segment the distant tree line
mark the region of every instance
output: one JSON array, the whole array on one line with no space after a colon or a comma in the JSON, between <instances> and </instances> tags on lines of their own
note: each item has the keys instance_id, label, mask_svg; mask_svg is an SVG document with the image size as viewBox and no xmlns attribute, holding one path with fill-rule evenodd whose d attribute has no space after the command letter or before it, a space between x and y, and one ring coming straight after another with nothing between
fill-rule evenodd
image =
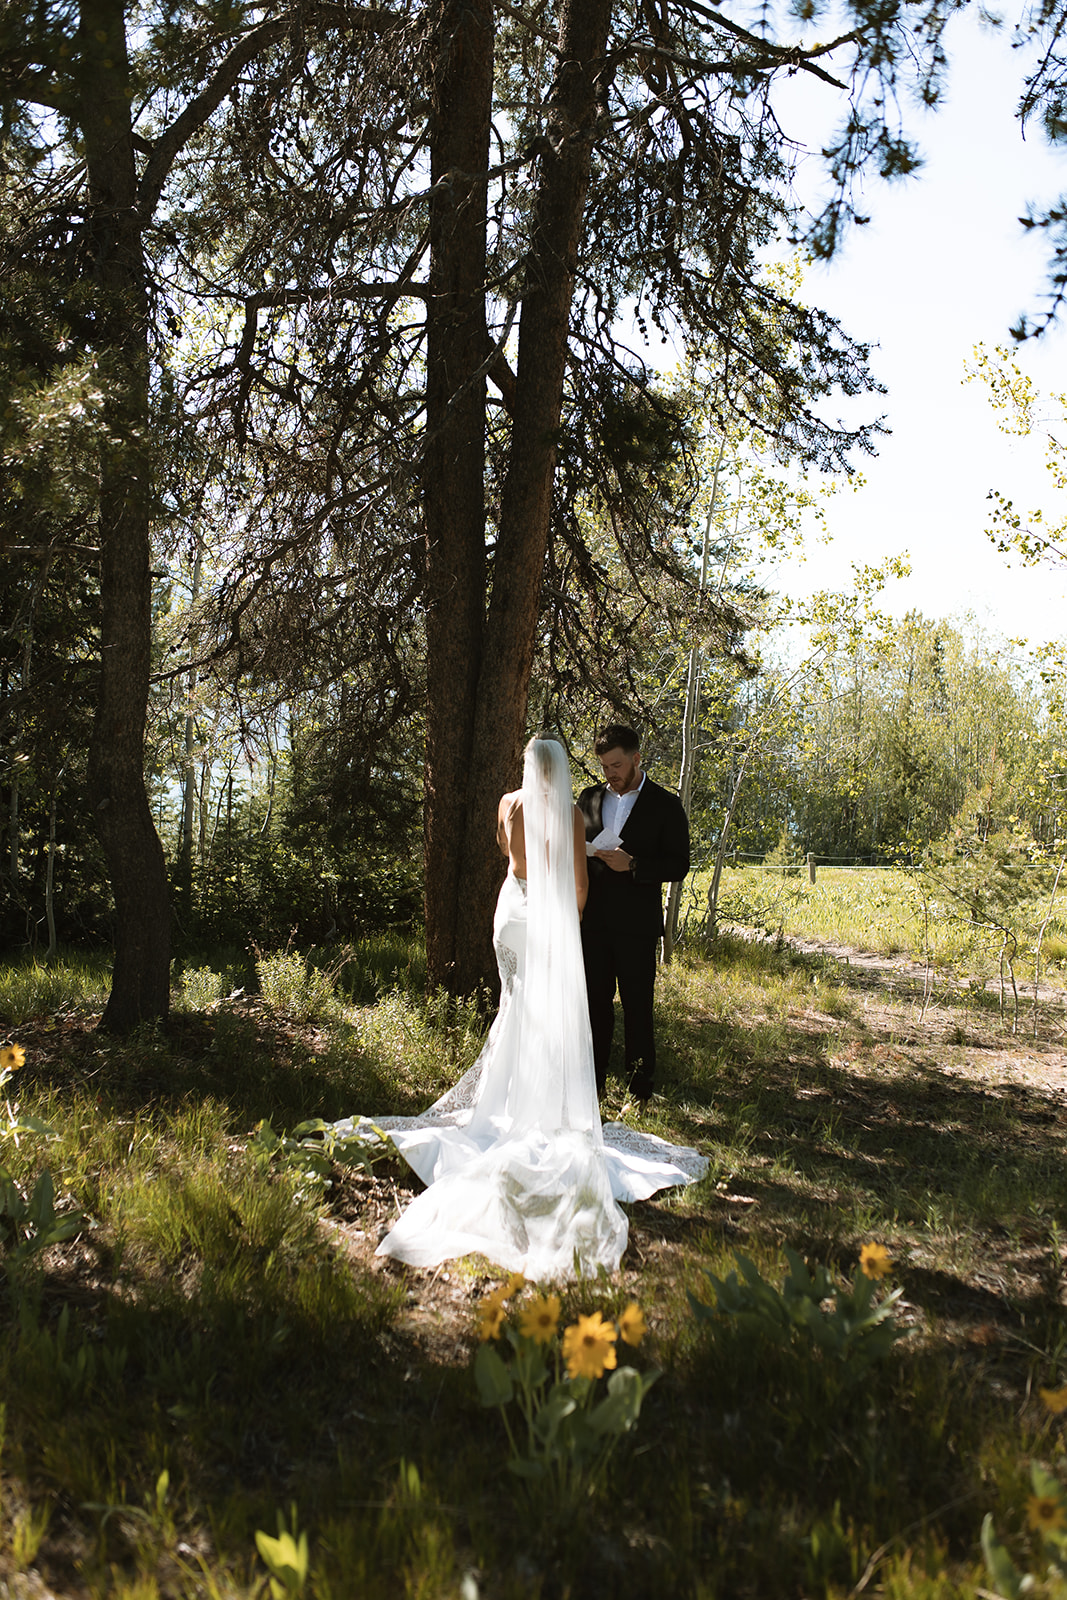
<instances>
[{"instance_id":1,"label":"distant tree line","mask_svg":"<svg viewBox=\"0 0 1067 1600\"><path fill-rule=\"evenodd\" d=\"M696 860L710 862L749 747L731 821L730 848L743 859L814 854L822 860L912 862L958 827L979 839L1009 829L1042 850L1067 837L1067 744L1058 679L1046 684L1019 650L960 619L933 621L914 613L826 657L817 673L778 694L789 675L774 634L765 635L760 671L751 655L713 658L698 719L691 809ZM417 715L368 745L346 715L351 685L344 680L268 715L246 703L243 722L207 702L193 720L194 825L189 855L183 853L184 700L168 709L163 687L153 705L149 794L171 869L178 949L225 944L345 941L371 929L420 921L423 891L421 840L421 728ZM12 863L3 947L45 950L49 936L45 890L54 812L53 924L60 942L103 941L110 937L111 908L105 862L76 793L85 771L77 762L79 724L70 722L62 745L71 765L27 785L17 833L8 832L8 848L22 851ZM645 740L645 761L662 782L677 782L685 689L676 637L648 632L644 654L635 656L631 703L656 706ZM551 676L542 670L533 685L550 700ZM595 770L587 749L576 743L576 759ZM586 706L588 744L596 706Z\"/></svg>"},{"instance_id":2,"label":"distant tree line","mask_svg":"<svg viewBox=\"0 0 1067 1600\"><path fill-rule=\"evenodd\" d=\"M708 784L702 789L703 833L715 839L744 753L753 737L758 742L734 811L732 846L754 857L777 850L785 833L795 853L840 860L913 861L957 824L981 836L1015 826L1041 847L1067 837L1067 744L1056 686L1044 684L1036 667L1016 647L957 620L934 621L913 612L884 631L828 656L810 680L799 684L778 708L769 729L759 716L786 670L772 665L748 683L715 725L706 728Z\"/></svg>"}]
</instances>

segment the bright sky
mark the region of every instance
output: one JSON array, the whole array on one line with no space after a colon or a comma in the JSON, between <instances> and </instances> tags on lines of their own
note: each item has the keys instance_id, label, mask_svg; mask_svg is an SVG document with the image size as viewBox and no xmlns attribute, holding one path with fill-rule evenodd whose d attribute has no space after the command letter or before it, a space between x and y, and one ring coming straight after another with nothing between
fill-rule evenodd
<instances>
[{"instance_id":1,"label":"bright sky","mask_svg":"<svg viewBox=\"0 0 1067 1600\"><path fill-rule=\"evenodd\" d=\"M863 415L884 411L893 434L882 439L878 457L859 463L868 485L831 503L832 545L814 548L802 568L780 571L774 584L791 592L848 587L851 562L876 562L886 555L908 551L914 575L884 592L885 608L898 615L913 607L934 618L970 611L990 630L1037 639L1067 636L1067 571L1026 571L1006 563L983 533L989 521L988 491L996 486L1024 512L1042 505L1051 514L1042 440L1015 441L1000 433L983 385L963 382L963 369L976 343L1013 345L1007 331L1022 311L1041 312L1045 287L1046 246L1035 230L1027 235L1017 222L1028 201L1046 202L1067 190L1067 151L1052 151L1035 125L1024 142L1014 115L1025 59L1010 48L1006 30L990 34L967 14L948 28L951 71L945 103L936 113L917 108L906 120L927 161L916 178L892 186L872 179L863 196L872 222L852 232L842 256L829 266L811 266L804 281L803 295L834 313L853 336L877 345L870 364L889 394L864 398ZM1019 362L1043 393L1067 390L1067 320L1017 349ZM818 192L818 143L824 132L805 109L810 96L800 105L815 152L800 178L802 188Z\"/></svg>"}]
</instances>

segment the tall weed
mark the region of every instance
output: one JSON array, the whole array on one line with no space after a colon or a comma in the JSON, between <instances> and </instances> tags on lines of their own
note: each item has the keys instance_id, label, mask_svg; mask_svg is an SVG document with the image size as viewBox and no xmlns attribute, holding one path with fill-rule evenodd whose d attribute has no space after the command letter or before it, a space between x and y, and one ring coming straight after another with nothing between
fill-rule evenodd
<instances>
[{"instance_id":1,"label":"tall weed","mask_svg":"<svg viewBox=\"0 0 1067 1600\"><path fill-rule=\"evenodd\" d=\"M205 1010L221 1001L225 990L225 982L222 974L209 967L195 968L184 969L174 1001L175 1009L195 1011Z\"/></svg>"},{"instance_id":2,"label":"tall weed","mask_svg":"<svg viewBox=\"0 0 1067 1600\"><path fill-rule=\"evenodd\" d=\"M261 994L271 1007L298 1022L327 1019L338 1012L338 1003L334 986L334 976L313 967L303 955L293 949L266 954L256 949L255 968Z\"/></svg>"}]
</instances>

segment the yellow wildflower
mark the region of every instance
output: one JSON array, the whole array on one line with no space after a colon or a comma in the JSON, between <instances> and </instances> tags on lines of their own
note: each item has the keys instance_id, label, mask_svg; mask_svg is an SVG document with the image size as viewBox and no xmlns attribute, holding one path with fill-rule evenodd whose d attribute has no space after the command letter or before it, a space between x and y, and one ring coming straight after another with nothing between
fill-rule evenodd
<instances>
[{"instance_id":1,"label":"yellow wildflower","mask_svg":"<svg viewBox=\"0 0 1067 1600\"><path fill-rule=\"evenodd\" d=\"M504 1308L502 1302L494 1295L489 1295L477 1308L480 1320L479 1337L481 1341L499 1338L504 1320Z\"/></svg>"},{"instance_id":2,"label":"yellow wildflower","mask_svg":"<svg viewBox=\"0 0 1067 1600\"><path fill-rule=\"evenodd\" d=\"M871 1279L879 1280L885 1277L892 1269L893 1263L885 1247L875 1243L868 1243L862 1247L860 1254L860 1265L864 1275Z\"/></svg>"},{"instance_id":3,"label":"yellow wildflower","mask_svg":"<svg viewBox=\"0 0 1067 1600\"><path fill-rule=\"evenodd\" d=\"M628 1344L635 1347L641 1343L646 1331L644 1314L636 1302L630 1302L622 1313L618 1324L620 1337Z\"/></svg>"},{"instance_id":4,"label":"yellow wildflower","mask_svg":"<svg viewBox=\"0 0 1067 1600\"><path fill-rule=\"evenodd\" d=\"M1059 1414L1067 1410L1067 1385L1055 1390L1044 1388L1039 1389L1040 1397L1047 1409L1054 1414Z\"/></svg>"},{"instance_id":5,"label":"yellow wildflower","mask_svg":"<svg viewBox=\"0 0 1067 1600\"><path fill-rule=\"evenodd\" d=\"M483 1305L491 1305L502 1306L526 1283L521 1274L512 1274L506 1282L497 1286L484 1297Z\"/></svg>"},{"instance_id":6,"label":"yellow wildflower","mask_svg":"<svg viewBox=\"0 0 1067 1600\"><path fill-rule=\"evenodd\" d=\"M546 1296L540 1296L528 1304L524 1310L520 1322L520 1331L523 1336L544 1345L551 1341L556 1331L561 1312L561 1303L558 1295L550 1294Z\"/></svg>"},{"instance_id":7,"label":"yellow wildflower","mask_svg":"<svg viewBox=\"0 0 1067 1600\"><path fill-rule=\"evenodd\" d=\"M1030 1495L1027 1502L1027 1518L1029 1527L1045 1535L1062 1530L1067 1522L1063 1506L1057 1497Z\"/></svg>"},{"instance_id":8,"label":"yellow wildflower","mask_svg":"<svg viewBox=\"0 0 1067 1600\"><path fill-rule=\"evenodd\" d=\"M21 1045L15 1043L0 1049L0 1070L7 1072L15 1071L23 1065L25 1060L25 1051Z\"/></svg>"},{"instance_id":9,"label":"yellow wildflower","mask_svg":"<svg viewBox=\"0 0 1067 1600\"><path fill-rule=\"evenodd\" d=\"M564 1330L562 1350L569 1377L597 1379L607 1370L614 1369L618 1363L614 1346L617 1336L614 1324L603 1320L599 1311L587 1316L579 1315L577 1323Z\"/></svg>"}]
</instances>

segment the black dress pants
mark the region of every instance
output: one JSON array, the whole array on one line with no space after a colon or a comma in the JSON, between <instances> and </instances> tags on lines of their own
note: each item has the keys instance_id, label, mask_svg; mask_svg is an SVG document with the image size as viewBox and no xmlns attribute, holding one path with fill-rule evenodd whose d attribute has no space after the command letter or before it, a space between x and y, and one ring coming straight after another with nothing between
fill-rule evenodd
<instances>
[{"instance_id":1,"label":"black dress pants","mask_svg":"<svg viewBox=\"0 0 1067 1600\"><path fill-rule=\"evenodd\" d=\"M617 990L624 1014L625 1076L638 1098L648 1098L652 1091L655 1065L653 1007L658 938L637 937L625 923L602 924L582 927L583 949L598 1096L604 1094L614 1026L614 998Z\"/></svg>"}]
</instances>

